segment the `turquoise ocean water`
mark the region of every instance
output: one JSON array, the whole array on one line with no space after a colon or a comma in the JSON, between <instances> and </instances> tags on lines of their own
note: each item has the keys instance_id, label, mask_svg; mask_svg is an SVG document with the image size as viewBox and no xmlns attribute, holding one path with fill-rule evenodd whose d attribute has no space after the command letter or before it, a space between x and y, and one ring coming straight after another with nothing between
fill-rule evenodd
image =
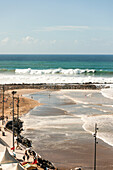
<instances>
[{"instance_id":1,"label":"turquoise ocean water","mask_svg":"<svg viewBox=\"0 0 113 170\"><path fill-rule=\"evenodd\" d=\"M77 83L78 79L78 83L81 82L104 82L113 82L112 78L113 76L113 55L0 55L0 79L1 83L11 83L11 79L10 75L13 76L13 83L44 83ZM6 79L10 80L6 82L5 81ZM75 77L79 78L75 80ZM5 79L2 78L4 77Z\"/></svg>"},{"instance_id":2,"label":"turquoise ocean water","mask_svg":"<svg viewBox=\"0 0 113 170\"><path fill-rule=\"evenodd\" d=\"M88 70L94 69L96 75L97 74L106 74L110 75L113 74L113 55L0 55L0 70L3 71L13 70L20 69L25 69L29 68L37 70L50 69L56 69L60 68L65 69L79 69L83 70L90 69Z\"/></svg>"}]
</instances>

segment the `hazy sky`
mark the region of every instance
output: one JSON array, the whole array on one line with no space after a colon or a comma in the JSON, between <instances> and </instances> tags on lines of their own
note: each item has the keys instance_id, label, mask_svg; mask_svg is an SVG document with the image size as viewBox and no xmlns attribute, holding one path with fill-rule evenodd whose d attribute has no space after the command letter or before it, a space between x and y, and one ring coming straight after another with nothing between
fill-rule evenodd
<instances>
[{"instance_id":1,"label":"hazy sky","mask_svg":"<svg viewBox=\"0 0 113 170\"><path fill-rule=\"evenodd\" d=\"M0 0L0 54L34 54L95 54L99 53L106 54L113 54L113 0L17 0Z\"/></svg>"}]
</instances>

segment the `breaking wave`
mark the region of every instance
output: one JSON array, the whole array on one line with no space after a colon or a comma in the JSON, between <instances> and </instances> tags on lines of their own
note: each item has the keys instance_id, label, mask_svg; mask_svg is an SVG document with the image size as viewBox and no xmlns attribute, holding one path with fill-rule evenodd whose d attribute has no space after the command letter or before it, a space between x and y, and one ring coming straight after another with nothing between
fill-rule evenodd
<instances>
[{"instance_id":1,"label":"breaking wave","mask_svg":"<svg viewBox=\"0 0 113 170\"><path fill-rule=\"evenodd\" d=\"M91 76L89 75L94 76L113 76L113 71L98 70L92 69L78 69L80 68L74 69L64 69L60 68L56 69L33 69L29 68L25 69L8 69L2 68L4 69L0 69L0 73L15 73L17 75L21 75L19 74L24 75L45 75L47 74L56 75L54 74L59 75L87 75Z\"/></svg>"},{"instance_id":2,"label":"breaking wave","mask_svg":"<svg viewBox=\"0 0 113 170\"><path fill-rule=\"evenodd\" d=\"M98 70L92 69L78 69L80 68L76 69L64 69L60 68L56 69L44 69L40 70L36 69L35 70L30 68L26 69L16 69L15 72L17 74L27 74L34 75L32 74L37 75L50 74L54 74L69 75L82 75L80 74L85 75L95 75L100 76L104 75L102 76L106 75L104 76L109 75L113 75L113 71Z\"/></svg>"},{"instance_id":3,"label":"breaking wave","mask_svg":"<svg viewBox=\"0 0 113 170\"><path fill-rule=\"evenodd\" d=\"M38 70L39 69L35 70L34 70L30 68L26 69L16 69L15 72L17 74L40 74L38 75L47 74L59 74L68 75L72 75L76 74L74 75L79 74L93 74L97 72L96 70L92 69L64 69L60 68L56 69L52 69Z\"/></svg>"},{"instance_id":4,"label":"breaking wave","mask_svg":"<svg viewBox=\"0 0 113 170\"><path fill-rule=\"evenodd\" d=\"M52 69L38 70L34 70L30 68L26 69L16 69L15 72L17 74L40 74L38 75L47 74L60 74L67 75L82 74L93 73L96 71L92 69L91 70L87 69L85 69L81 70L83 69L64 69L60 68L56 69Z\"/></svg>"},{"instance_id":5,"label":"breaking wave","mask_svg":"<svg viewBox=\"0 0 113 170\"><path fill-rule=\"evenodd\" d=\"M106 83L110 84L113 83L113 72L93 69L64 69L60 68L56 69L34 69L29 68L25 69L0 69L0 80L1 84L15 83L88 83L90 82L98 84L99 83Z\"/></svg>"}]
</instances>

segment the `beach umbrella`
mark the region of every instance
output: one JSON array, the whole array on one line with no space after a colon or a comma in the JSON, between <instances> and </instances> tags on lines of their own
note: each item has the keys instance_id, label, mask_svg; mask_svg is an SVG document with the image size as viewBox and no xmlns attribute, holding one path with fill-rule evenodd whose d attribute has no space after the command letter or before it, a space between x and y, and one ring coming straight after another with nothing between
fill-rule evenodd
<instances>
[{"instance_id":1,"label":"beach umbrella","mask_svg":"<svg viewBox=\"0 0 113 170\"><path fill-rule=\"evenodd\" d=\"M18 162L9 152L7 148L8 147L6 147L4 152L1 152L0 155L0 164L14 163L18 163Z\"/></svg>"}]
</instances>

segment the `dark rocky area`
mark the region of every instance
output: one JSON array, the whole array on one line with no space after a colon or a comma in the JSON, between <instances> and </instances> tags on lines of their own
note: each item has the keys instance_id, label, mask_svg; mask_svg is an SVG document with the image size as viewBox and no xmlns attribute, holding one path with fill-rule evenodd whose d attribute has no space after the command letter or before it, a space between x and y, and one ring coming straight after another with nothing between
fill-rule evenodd
<instances>
[{"instance_id":1,"label":"dark rocky area","mask_svg":"<svg viewBox=\"0 0 113 170\"><path fill-rule=\"evenodd\" d=\"M95 89L93 90L98 89L100 89L104 87L105 88L109 88L109 86L101 84L96 84L96 85L91 83L75 84L74 83L72 84L73 83L61 84L63 83L59 84L49 84L43 83L41 84L4 84L5 90L21 89L52 89L56 90L63 89ZM0 89L4 88L3 87L3 85L0 85Z\"/></svg>"}]
</instances>

